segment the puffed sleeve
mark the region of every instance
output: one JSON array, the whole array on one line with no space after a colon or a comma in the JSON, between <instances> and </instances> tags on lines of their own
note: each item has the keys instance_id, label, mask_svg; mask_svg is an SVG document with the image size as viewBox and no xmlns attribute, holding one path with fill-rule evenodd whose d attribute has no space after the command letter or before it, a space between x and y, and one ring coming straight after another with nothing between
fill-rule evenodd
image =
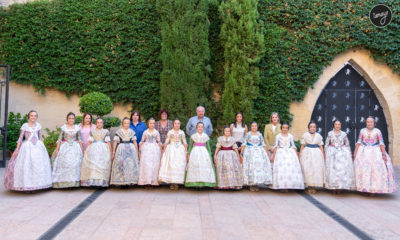
<instances>
[{"instance_id":1,"label":"puffed sleeve","mask_svg":"<svg viewBox=\"0 0 400 240\"><path fill-rule=\"evenodd\" d=\"M167 137L164 144L167 145L170 143L172 133L170 131L167 133Z\"/></svg>"},{"instance_id":2,"label":"puffed sleeve","mask_svg":"<svg viewBox=\"0 0 400 240\"><path fill-rule=\"evenodd\" d=\"M379 145L381 145L385 146L383 139L383 137L381 131L379 129L375 129L377 130L377 135L379 143Z\"/></svg>"},{"instance_id":3,"label":"puffed sleeve","mask_svg":"<svg viewBox=\"0 0 400 240\"><path fill-rule=\"evenodd\" d=\"M328 135L325 141L325 147L326 149L329 145L331 141L331 137L332 138L330 133L328 133Z\"/></svg>"},{"instance_id":4,"label":"puffed sleeve","mask_svg":"<svg viewBox=\"0 0 400 240\"><path fill-rule=\"evenodd\" d=\"M62 142L63 138L64 132L62 129L61 132L59 134L57 142Z\"/></svg>"},{"instance_id":5,"label":"puffed sleeve","mask_svg":"<svg viewBox=\"0 0 400 240\"><path fill-rule=\"evenodd\" d=\"M132 141L136 141L137 139L137 137L135 131L134 132L131 128L130 130L132 133Z\"/></svg>"},{"instance_id":6,"label":"puffed sleeve","mask_svg":"<svg viewBox=\"0 0 400 240\"><path fill-rule=\"evenodd\" d=\"M222 146L221 139L219 136L217 139L216 149L220 149Z\"/></svg>"},{"instance_id":7,"label":"puffed sleeve","mask_svg":"<svg viewBox=\"0 0 400 240\"><path fill-rule=\"evenodd\" d=\"M243 144L243 146L246 146L248 142L249 138L249 134L248 132L245 136Z\"/></svg>"},{"instance_id":8,"label":"puffed sleeve","mask_svg":"<svg viewBox=\"0 0 400 240\"><path fill-rule=\"evenodd\" d=\"M38 138L39 140L43 140L43 138L42 133L40 128L38 131Z\"/></svg>"},{"instance_id":9,"label":"puffed sleeve","mask_svg":"<svg viewBox=\"0 0 400 240\"><path fill-rule=\"evenodd\" d=\"M22 142L24 135L25 131L21 128L20 130L20 134L18 139L17 142L18 144L18 142Z\"/></svg>"},{"instance_id":10,"label":"puffed sleeve","mask_svg":"<svg viewBox=\"0 0 400 240\"><path fill-rule=\"evenodd\" d=\"M182 131L181 134L181 136L183 144L187 144L185 133Z\"/></svg>"},{"instance_id":11,"label":"puffed sleeve","mask_svg":"<svg viewBox=\"0 0 400 240\"><path fill-rule=\"evenodd\" d=\"M104 141L106 142L110 142L111 141L110 138L110 133L107 129L106 132L107 130L106 135Z\"/></svg>"},{"instance_id":12,"label":"puffed sleeve","mask_svg":"<svg viewBox=\"0 0 400 240\"><path fill-rule=\"evenodd\" d=\"M319 141L318 145L321 146L323 146L324 145L323 138L319 133L318 135Z\"/></svg>"},{"instance_id":13,"label":"puffed sleeve","mask_svg":"<svg viewBox=\"0 0 400 240\"><path fill-rule=\"evenodd\" d=\"M346 133L344 133L343 142L343 143L346 147L350 148L350 143L348 137Z\"/></svg>"},{"instance_id":14,"label":"puffed sleeve","mask_svg":"<svg viewBox=\"0 0 400 240\"><path fill-rule=\"evenodd\" d=\"M77 132L77 140L78 142L82 142L81 132L79 129Z\"/></svg>"},{"instance_id":15,"label":"puffed sleeve","mask_svg":"<svg viewBox=\"0 0 400 240\"><path fill-rule=\"evenodd\" d=\"M297 148L294 142L294 137L292 136L290 136L290 144L291 146L289 147L296 148L297 150Z\"/></svg>"},{"instance_id":16,"label":"puffed sleeve","mask_svg":"<svg viewBox=\"0 0 400 240\"><path fill-rule=\"evenodd\" d=\"M306 138L305 134L303 134L300 142L301 142L302 145L305 145L306 143L305 136Z\"/></svg>"},{"instance_id":17,"label":"puffed sleeve","mask_svg":"<svg viewBox=\"0 0 400 240\"><path fill-rule=\"evenodd\" d=\"M115 141L118 143L120 143L120 138L118 134L119 133L116 133L113 139Z\"/></svg>"},{"instance_id":18,"label":"puffed sleeve","mask_svg":"<svg viewBox=\"0 0 400 240\"><path fill-rule=\"evenodd\" d=\"M91 142L95 141L94 140L92 132L92 129L89 133L88 141Z\"/></svg>"},{"instance_id":19,"label":"puffed sleeve","mask_svg":"<svg viewBox=\"0 0 400 240\"><path fill-rule=\"evenodd\" d=\"M363 129L360 130L362 131L360 131L358 139L357 144L361 144L363 139Z\"/></svg>"},{"instance_id":20,"label":"puffed sleeve","mask_svg":"<svg viewBox=\"0 0 400 240\"><path fill-rule=\"evenodd\" d=\"M238 147L235 141L233 139L233 143L232 148L234 149L238 149Z\"/></svg>"},{"instance_id":21,"label":"puffed sleeve","mask_svg":"<svg viewBox=\"0 0 400 240\"><path fill-rule=\"evenodd\" d=\"M156 138L155 138L157 143L161 143L161 140L159 132L157 130L156 134Z\"/></svg>"},{"instance_id":22,"label":"puffed sleeve","mask_svg":"<svg viewBox=\"0 0 400 240\"><path fill-rule=\"evenodd\" d=\"M265 147L266 145L264 139L264 138L260 132L259 135L260 141L262 146Z\"/></svg>"},{"instance_id":23,"label":"puffed sleeve","mask_svg":"<svg viewBox=\"0 0 400 240\"><path fill-rule=\"evenodd\" d=\"M140 143L142 142L146 142L147 134L147 130L145 130L142 135L142 137Z\"/></svg>"}]
</instances>

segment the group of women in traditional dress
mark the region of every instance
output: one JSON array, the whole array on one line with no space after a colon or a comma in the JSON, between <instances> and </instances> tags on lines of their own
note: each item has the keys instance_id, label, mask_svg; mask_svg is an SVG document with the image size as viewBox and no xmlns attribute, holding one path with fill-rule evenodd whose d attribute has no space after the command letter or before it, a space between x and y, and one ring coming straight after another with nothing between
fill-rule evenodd
<instances>
[{"instance_id":1,"label":"group of women in traditional dress","mask_svg":"<svg viewBox=\"0 0 400 240\"><path fill-rule=\"evenodd\" d=\"M162 184L170 184L171 189L176 190L182 185L195 188L210 187L220 189L240 189L247 185L251 191L258 191L261 186L268 187L286 192L291 189L306 189L310 193L315 193L317 189L327 188L338 194L342 190L354 190L371 193L390 193L396 190L391 160L385 149L381 132L375 126L374 118L367 117L366 128L362 129L352 158L349 141L345 132L341 131L341 122L337 119L333 124L333 130L329 132L324 145L322 136L316 132L317 126L313 121L308 124L308 132L304 133L301 139L301 147L298 153L287 123L280 124L278 113L273 113L263 135L258 131L259 127L256 122L252 122L249 127L244 123L243 114L237 113L235 123L223 128L222 136L218 137L214 157L211 153L210 138L205 132L204 123L200 121L196 124L196 132L191 137L188 145L179 120L169 121L167 110L161 110L159 116L161 120L157 122L152 118L148 119L147 125L141 121L139 111L132 112L131 117L122 119L122 127L116 131L112 142L108 130L103 128L103 121L100 117L92 124L92 114L84 113L81 124L75 125L75 114L68 113L57 142L57 146L50 159L42 140L41 126L37 121L38 115L35 110L28 113L29 121L22 126L16 149L11 158L6 171L4 184L7 189L18 191L30 191L47 188L69 188L83 186L91 186L106 187L110 185L125 187L131 185L142 185L148 188Z\"/></svg>"}]
</instances>

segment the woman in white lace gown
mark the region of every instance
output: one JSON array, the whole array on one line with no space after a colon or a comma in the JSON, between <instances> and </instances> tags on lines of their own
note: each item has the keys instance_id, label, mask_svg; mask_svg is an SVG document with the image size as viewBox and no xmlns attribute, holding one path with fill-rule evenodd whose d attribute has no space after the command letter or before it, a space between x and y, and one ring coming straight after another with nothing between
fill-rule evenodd
<instances>
[{"instance_id":1,"label":"woman in white lace gown","mask_svg":"<svg viewBox=\"0 0 400 240\"><path fill-rule=\"evenodd\" d=\"M334 194L339 194L341 189L348 190L353 190L355 187L355 182L353 160L352 161L351 151L348 138L346 133L341 130L341 123L339 120L335 120L333 124L334 129L329 132L327 137L325 141L325 153L326 157L325 170L325 188L333 190Z\"/></svg>"},{"instance_id":2,"label":"woman in white lace gown","mask_svg":"<svg viewBox=\"0 0 400 240\"><path fill-rule=\"evenodd\" d=\"M301 141L300 158L305 186L308 188L308 193L316 193L316 188L323 188L324 184L324 173L325 169L324 162L324 157L323 140L322 136L318 133L316 133L317 126L315 122L311 121L308 125L309 131L303 134Z\"/></svg>"},{"instance_id":3,"label":"woman in white lace gown","mask_svg":"<svg viewBox=\"0 0 400 240\"><path fill-rule=\"evenodd\" d=\"M8 164L5 174L4 184L6 189L17 191L31 191L48 188L52 187L51 171L50 158L43 142L41 131L42 127L37 121L38 115L36 111L29 111L28 116L29 122L22 125L19 138L17 144L17 146Z\"/></svg>"},{"instance_id":4,"label":"woman in white lace gown","mask_svg":"<svg viewBox=\"0 0 400 240\"><path fill-rule=\"evenodd\" d=\"M83 147L80 132L79 126L75 125L75 114L71 112L67 116L67 123L62 126L60 134L57 142L57 146L53 154L52 160L53 164L52 178L53 182L53 188L61 188L80 187L80 175L81 167L83 156Z\"/></svg>"},{"instance_id":5,"label":"woman in white lace gown","mask_svg":"<svg viewBox=\"0 0 400 240\"><path fill-rule=\"evenodd\" d=\"M216 170L217 182L217 189L241 189L243 184L243 180L241 174L241 161L235 139L231 135L230 128L227 126L223 128L224 136L219 136L214 157L214 161Z\"/></svg>"},{"instance_id":6,"label":"woman in white lace gown","mask_svg":"<svg viewBox=\"0 0 400 240\"><path fill-rule=\"evenodd\" d=\"M255 122L251 122L251 131L247 133L242 149L243 155L242 166L243 186L250 186L250 191L259 191L259 185L272 185L272 169L269 157L268 158L267 149L262 134L258 130L258 124Z\"/></svg>"},{"instance_id":7,"label":"woman in white lace gown","mask_svg":"<svg viewBox=\"0 0 400 240\"><path fill-rule=\"evenodd\" d=\"M177 190L179 188L178 184L184 184L185 177L185 173L187 162L187 144L184 131L180 130L181 123L177 118L173 123L173 129L168 132L164 147L159 175L159 181L166 183L171 184L170 188L173 190Z\"/></svg>"},{"instance_id":8,"label":"woman in white lace gown","mask_svg":"<svg viewBox=\"0 0 400 240\"><path fill-rule=\"evenodd\" d=\"M158 186L159 184L158 180L159 172L161 157L161 147L162 149L160 134L155 128L155 121L152 117L148 121L148 129L144 131L141 141L139 145L140 155L140 169L138 185L147 185L146 188L151 188L151 186Z\"/></svg>"},{"instance_id":9,"label":"woman in white lace gown","mask_svg":"<svg viewBox=\"0 0 400 240\"><path fill-rule=\"evenodd\" d=\"M198 122L196 126L197 133L196 133L191 136L191 140L188 152L189 152L189 160L187 168L185 183L185 187L216 187L216 181L215 170L211 155L211 150L209 142L209 137L204 131L204 125L202 122Z\"/></svg>"},{"instance_id":10,"label":"woman in white lace gown","mask_svg":"<svg viewBox=\"0 0 400 240\"><path fill-rule=\"evenodd\" d=\"M115 134L114 139L112 158L113 159L112 163L111 178L110 184L120 186L138 184L139 168L138 147L137 145L135 133L132 129L129 128L130 124L130 119L126 117L122 121L122 128L118 129Z\"/></svg>"},{"instance_id":11,"label":"woman in white lace gown","mask_svg":"<svg viewBox=\"0 0 400 240\"><path fill-rule=\"evenodd\" d=\"M280 125L281 131L275 138L275 143L273 149L273 155L272 159L273 165L273 182L272 189L304 189L304 183L301 168L297 154L297 149L294 143L294 138L289 132L289 126L286 122Z\"/></svg>"},{"instance_id":12,"label":"woman in white lace gown","mask_svg":"<svg viewBox=\"0 0 400 240\"><path fill-rule=\"evenodd\" d=\"M110 175L111 165L111 150L110 137L109 131L103 128L103 119L99 118L96 121L96 128L91 131L88 141L88 145L84 154L84 158L82 163L81 176L81 186L94 186L105 187L109 186Z\"/></svg>"}]
</instances>

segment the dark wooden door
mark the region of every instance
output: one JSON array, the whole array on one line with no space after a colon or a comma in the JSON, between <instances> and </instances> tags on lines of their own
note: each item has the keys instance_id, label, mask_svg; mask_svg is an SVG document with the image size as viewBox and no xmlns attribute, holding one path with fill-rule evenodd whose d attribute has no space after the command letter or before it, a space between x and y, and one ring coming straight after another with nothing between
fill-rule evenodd
<instances>
[{"instance_id":1,"label":"dark wooden door","mask_svg":"<svg viewBox=\"0 0 400 240\"><path fill-rule=\"evenodd\" d=\"M333 129L332 123L335 119L339 119L342 123L342 130L347 133L353 150L359 134L360 130L365 127L365 119L369 116L374 116L376 123L376 127L380 129L382 133L386 147L388 147L388 133L386 120L383 111L382 107L377 98L374 92L360 73L353 68L352 64L347 64L332 77L321 93L314 108L311 119L316 122L318 126L317 130L325 139L329 131Z\"/></svg>"}]
</instances>

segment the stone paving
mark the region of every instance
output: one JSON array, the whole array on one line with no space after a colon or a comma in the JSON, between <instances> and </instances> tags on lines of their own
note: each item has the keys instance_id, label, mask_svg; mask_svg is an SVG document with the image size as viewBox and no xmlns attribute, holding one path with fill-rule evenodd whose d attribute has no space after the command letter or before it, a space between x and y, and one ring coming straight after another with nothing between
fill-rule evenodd
<instances>
[{"instance_id":1,"label":"stone paving","mask_svg":"<svg viewBox=\"0 0 400 240\"><path fill-rule=\"evenodd\" d=\"M86 209L57 235L56 239L160 239L164 240L171 239L290 239L359 239L354 234L318 208L297 192L282 193L270 190L263 190L253 193L246 189L239 191L230 191L179 189L175 192L164 186L148 190L141 188L124 189L112 188L106 190ZM51 190L31 194L6 191L3 186L4 169L0 169L0 239L37 239L80 203L93 193L96 189ZM400 239L400 192L390 195L370 197L357 193L346 193L336 196L324 191L311 196L344 218L373 239ZM396 168L397 176L400 175L400 168Z\"/></svg>"}]
</instances>

